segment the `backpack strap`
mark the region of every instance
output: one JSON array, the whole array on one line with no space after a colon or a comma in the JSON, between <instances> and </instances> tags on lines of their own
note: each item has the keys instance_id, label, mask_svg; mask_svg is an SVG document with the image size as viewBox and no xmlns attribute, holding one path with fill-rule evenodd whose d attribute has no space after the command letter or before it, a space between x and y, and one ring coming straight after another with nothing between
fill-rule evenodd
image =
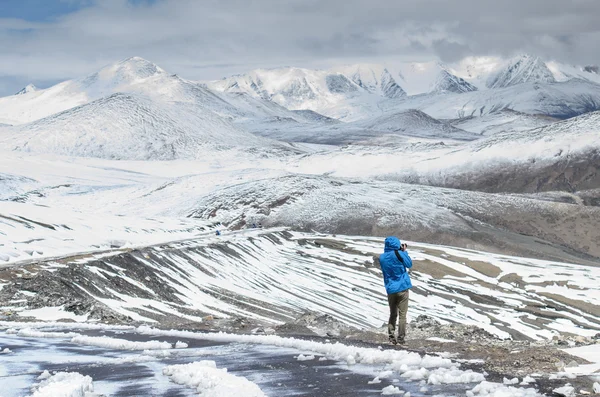
<instances>
[{"instance_id":1,"label":"backpack strap","mask_svg":"<svg viewBox=\"0 0 600 397\"><path fill-rule=\"evenodd\" d=\"M399 250L394 250L394 252L398 260L404 265L404 261L402 257L400 255L398 251Z\"/></svg>"}]
</instances>

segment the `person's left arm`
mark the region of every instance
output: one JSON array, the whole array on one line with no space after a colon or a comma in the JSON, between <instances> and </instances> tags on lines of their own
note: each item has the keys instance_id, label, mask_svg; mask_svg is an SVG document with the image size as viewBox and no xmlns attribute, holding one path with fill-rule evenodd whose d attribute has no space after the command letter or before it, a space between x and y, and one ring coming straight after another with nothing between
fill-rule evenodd
<instances>
[{"instance_id":1,"label":"person's left arm","mask_svg":"<svg viewBox=\"0 0 600 397\"><path fill-rule=\"evenodd\" d=\"M412 265L412 260L406 250L406 246L404 243L402 248L399 252L403 260L403 263L406 268L411 268L413 264Z\"/></svg>"}]
</instances>

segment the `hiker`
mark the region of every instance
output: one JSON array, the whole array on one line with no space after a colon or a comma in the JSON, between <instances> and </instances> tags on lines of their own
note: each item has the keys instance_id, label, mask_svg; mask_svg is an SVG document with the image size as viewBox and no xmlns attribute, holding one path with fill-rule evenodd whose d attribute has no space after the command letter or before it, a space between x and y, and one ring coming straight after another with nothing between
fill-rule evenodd
<instances>
[{"instance_id":1,"label":"hiker","mask_svg":"<svg viewBox=\"0 0 600 397\"><path fill-rule=\"evenodd\" d=\"M385 239L384 253L380 255L379 260L384 279L390 311L390 315L388 325L388 331L389 339L392 344L404 343L406 331L406 320L409 298L409 290L412 286L410 278L407 269L412 267L412 261L406 250L408 245L400 242L397 237L390 236ZM395 333L398 316L399 316L397 338Z\"/></svg>"}]
</instances>

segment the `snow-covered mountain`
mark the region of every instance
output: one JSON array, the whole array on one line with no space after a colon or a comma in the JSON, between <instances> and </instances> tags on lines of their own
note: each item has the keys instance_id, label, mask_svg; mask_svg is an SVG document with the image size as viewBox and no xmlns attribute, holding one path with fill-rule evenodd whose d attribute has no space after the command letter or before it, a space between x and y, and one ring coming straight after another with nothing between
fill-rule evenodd
<instances>
[{"instance_id":1,"label":"snow-covered mountain","mask_svg":"<svg viewBox=\"0 0 600 397\"><path fill-rule=\"evenodd\" d=\"M38 91L38 88L33 84L28 84L28 85L16 93L15 95L21 95L26 94L32 92Z\"/></svg>"},{"instance_id":2,"label":"snow-covered mountain","mask_svg":"<svg viewBox=\"0 0 600 397\"><path fill-rule=\"evenodd\" d=\"M459 77L452 74L446 70L441 70L433 86L432 92L439 93L451 92L454 93L462 93L466 92L477 91L477 87L476 87L465 80Z\"/></svg>"},{"instance_id":3,"label":"snow-covered mountain","mask_svg":"<svg viewBox=\"0 0 600 397\"><path fill-rule=\"evenodd\" d=\"M5 148L15 150L42 153L52 153L70 156L94 157L114 159L145 160L169 160L183 158L194 158L202 156L204 151L222 147L233 147L248 146L269 147L271 143L241 130L214 113L190 104L181 103L174 105L156 102L140 95L117 93L36 121L4 130L0 134L0 141Z\"/></svg>"},{"instance_id":4,"label":"snow-covered mountain","mask_svg":"<svg viewBox=\"0 0 600 397\"><path fill-rule=\"evenodd\" d=\"M490 88L503 88L518 84L527 83L552 83L556 81L553 74L543 61L538 57L527 55L523 55L510 60L499 70L488 78L487 85Z\"/></svg>"},{"instance_id":5,"label":"snow-covered mountain","mask_svg":"<svg viewBox=\"0 0 600 397\"><path fill-rule=\"evenodd\" d=\"M393 76L383 65L373 64L359 64L349 66L331 69L336 71L347 77L360 87L369 92L389 99L400 98L406 96L406 92L402 89Z\"/></svg>"},{"instance_id":6,"label":"snow-covered mountain","mask_svg":"<svg viewBox=\"0 0 600 397\"><path fill-rule=\"evenodd\" d=\"M358 122L352 123L367 130L378 131L391 134L418 137L437 139L446 139L473 140L477 138L476 135L459 129L451 125L432 118L422 111L412 109L404 111L386 114Z\"/></svg>"}]
</instances>

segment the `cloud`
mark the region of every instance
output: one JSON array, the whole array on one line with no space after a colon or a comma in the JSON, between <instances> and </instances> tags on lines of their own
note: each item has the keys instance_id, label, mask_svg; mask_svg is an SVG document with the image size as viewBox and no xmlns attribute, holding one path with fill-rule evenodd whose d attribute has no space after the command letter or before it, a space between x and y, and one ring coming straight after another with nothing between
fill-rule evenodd
<instances>
[{"instance_id":1,"label":"cloud","mask_svg":"<svg viewBox=\"0 0 600 397\"><path fill-rule=\"evenodd\" d=\"M135 0L118 0L86 1L68 0L88 6L44 22L30 22L20 19L0 19L0 75L34 81L63 79L85 75L108 63L134 55L142 56L173 72L192 79L211 79L257 67L292 65L310 67L325 66L331 61L350 63L364 61L384 62L388 59L421 60L425 57L451 62L468 55L510 55L520 52L528 52L555 60L583 64L600 63L600 27L596 19L600 12L600 2L593 0L506 0L502 1L460 0L450 2L443 0L327 0L253 0Z\"/></svg>"}]
</instances>

